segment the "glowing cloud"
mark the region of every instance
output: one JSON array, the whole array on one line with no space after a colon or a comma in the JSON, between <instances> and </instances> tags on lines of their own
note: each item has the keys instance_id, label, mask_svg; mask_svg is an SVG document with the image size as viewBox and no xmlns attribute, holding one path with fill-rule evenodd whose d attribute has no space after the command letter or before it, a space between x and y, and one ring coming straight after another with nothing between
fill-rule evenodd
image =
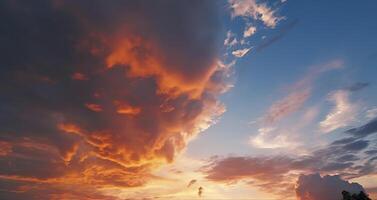
<instances>
[{"instance_id":1,"label":"glowing cloud","mask_svg":"<svg viewBox=\"0 0 377 200\"><path fill-rule=\"evenodd\" d=\"M329 101L333 102L335 106L326 117L323 121L320 122L320 127L322 131L322 132L327 133L342 127L348 126L349 125L356 120L357 113L359 108L357 104L351 103L349 99L349 92L341 90L333 93L329 95Z\"/></svg>"},{"instance_id":2,"label":"glowing cloud","mask_svg":"<svg viewBox=\"0 0 377 200\"><path fill-rule=\"evenodd\" d=\"M14 37L4 38L7 42L2 45L8 47L5 74L1 74L1 84L13 89L1 93L8 97L4 102L10 108L0 114L7 125L0 128L0 184L13 182L27 190L28 199L83 199L82 193L68 189L73 187L89 193L84 197L106 199L101 191L110 188L124 188L140 186L153 179L158 179L151 174L151 170L165 163L170 163L186 146L189 140L214 123L225 110L218 97L227 87L227 69L218 62L220 27L217 4L211 1L167 1L162 2L138 1L121 1L107 2L99 0L90 4L80 1L71 2L61 1L39 1L34 4L23 2L4 1L0 9L11 24L8 33L18 33L22 41ZM39 34L18 31L27 27L35 27ZM10 199L14 199L16 192L9 192ZM20 101L27 93L28 101ZM19 127L20 120L26 123ZM39 182L38 187L30 186Z\"/></svg>"}]
</instances>

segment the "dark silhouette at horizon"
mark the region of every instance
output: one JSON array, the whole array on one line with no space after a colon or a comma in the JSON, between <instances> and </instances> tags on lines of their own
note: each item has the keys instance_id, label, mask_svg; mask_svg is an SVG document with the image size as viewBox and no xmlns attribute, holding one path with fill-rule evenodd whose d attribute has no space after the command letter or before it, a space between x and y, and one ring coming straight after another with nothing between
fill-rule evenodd
<instances>
[{"instance_id":1,"label":"dark silhouette at horizon","mask_svg":"<svg viewBox=\"0 0 377 200\"><path fill-rule=\"evenodd\" d=\"M369 197L365 192L361 191L360 192L359 194L352 194L351 196L351 193L347 191L342 191L343 200L373 200L369 198Z\"/></svg>"}]
</instances>

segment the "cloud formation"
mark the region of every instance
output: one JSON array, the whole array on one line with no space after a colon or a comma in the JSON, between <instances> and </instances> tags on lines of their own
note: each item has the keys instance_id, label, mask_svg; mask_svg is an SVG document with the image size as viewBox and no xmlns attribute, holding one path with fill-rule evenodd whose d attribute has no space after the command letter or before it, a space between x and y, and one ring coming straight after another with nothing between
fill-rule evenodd
<instances>
[{"instance_id":1,"label":"cloud formation","mask_svg":"<svg viewBox=\"0 0 377 200\"><path fill-rule=\"evenodd\" d=\"M327 133L335 130L339 128L345 127L349 125L356 120L357 113L359 109L358 105L355 103L351 103L349 99L349 92L343 90L339 90L329 95L328 100L334 103L334 108L327 115L324 120L320 122L320 127L322 132Z\"/></svg>"},{"instance_id":2,"label":"cloud formation","mask_svg":"<svg viewBox=\"0 0 377 200\"><path fill-rule=\"evenodd\" d=\"M276 16L276 11L267 6L266 4L258 3L254 0L229 0L229 3L232 10L232 16L235 17L239 16L246 17L250 17L256 20L260 20L261 21L267 26L272 28L276 26L276 24L283 18Z\"/></svg>"},{"instance_id":3,"label":"cloud formation","mask_svg":"<svg viewBox=\"0 0 377 200\"><path fill-rule=\"evenodd\" d=\"M301 117L296 120L294 124L284 125L278 125L282 121L293 114L299 112L311 95L311 91L313 86L313 82L323 73L341 68L344 63L340 60L335 59L320 65L312 66L306 74L300 79L287 87L286 95L285 95L280 99L276 100L268 109L260 121L258 132L256 135L251 136L250 142L254 147L261 148L293 148L298 145L296 141L297 137L297 133L301 132L304 127L310 125L318 113L318 109L314 107L306 110Z\"/></svg>"},{"instance_id":4,"label":"cloud formation","mask_svg":"<svg viewBox=\"0 0 377 200\"><path fill-rule=\"evenodd\" d=\"M375 166L377 164L376 153L368 149L370 141L366 140L361 140L357 138L343 138L323 147L301 155L282 155L260 156L240 156L218 157L212 160L206 165L202 167L202 171L210 181L231 184L241 181L246 182L253 187L257 187L267 192L276 194L280 196L294 196L294 189L296 180L300 177L300 174L310 174L314 173L327 174L337 174L341 177L346 180L376 173L377 169ZM302 185L300 195L306 193L306 187ZM361 154L362 151L370 152L371 153Z\"/></svg>"},{"instance_id":5,"label":"cloud formation","mask_svg":"<svg viewBox=\"0 0 377 200\"><path fill-rule=\"evenodd\" d=\"M296 191L296 195L299 200L329 200L342 199L342 191L347 191L353 194L357 194L361 191L365 191L361 185L357 183L350 183L342 179L338 176L329 176L329 175L321 177L319 174L310 174L308 175L300 175L297 181Z\"/></svg>"},{"instance_id":6,"label":"cloud formation","mask_svg":"<svg viewBox=\"0 0 377 200\"><path fill-rule=\"evenodd\" d=\"M345 132L351 134L357 137L364 137L377 133L377 117L376 117L365 124L359 127L350 129Z\"/></svg>"},{"instance_id":7,"label":"cloud formation","mask_svg":"<svg viewBox=\"0 0 377 200\"><path fill-rule=\"evenodd\" d=\"M361 90L369 86L371 84L367 82L357 82L344 88L344 90L350 91L353 92Z\"/></svg>"},{"instance_id":8,"label":"cloud formation","mask_svg":"<svg viewBox=\"0 0 377 200\"><path fill-rule=\"evenodd\" d=\"M106 187L137 187L154 178L149 172L154 167L174 160L175 155L185 148L188 141L213 123L225 109L216 97L227 88L225 68L219 66L217 57L221 43L221 27L218 17L218 4L214 1L152 1L94 1L90 4L84 1L67 2L63 1L6 1L0 3L1 21L8 27L0 32L3 41L0 81L1 94L0 111L0 141L2 145L0 152L0 194L13 199L24 194L30 199L49 199L52 194L58 199L72 187L82 188L94 195L104 196L97 190ZM23 188L24 192L18 194L14 188ZM72 198L83 193L65 194ZM11 188L2 188L6 184Z\"/></svg>"},{"instance_id":9,"label":"cloud formation","mask_svg":"<svg viewBox=\"0 0 377 200\"><path fill-rule=\"evenodd\" d=\"M240 58L246 55L251 49L252 48L243 48L245 49L240 49L232 51L232 55L234 55L236 57Z\"/></svg>"}]
</instances>

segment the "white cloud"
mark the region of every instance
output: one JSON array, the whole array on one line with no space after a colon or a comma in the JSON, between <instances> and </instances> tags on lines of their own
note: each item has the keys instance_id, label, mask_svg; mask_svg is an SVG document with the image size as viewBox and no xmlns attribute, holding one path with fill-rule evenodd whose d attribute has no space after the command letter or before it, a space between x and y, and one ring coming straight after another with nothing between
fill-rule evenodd
<instances>
[{"instance_id":1,"label":"white cloud","mask_svg":"<svg viewBox=\"0 0 377 200\"><path fill-rule=\"evenodd\" d=\"M275 10L270 9L266 4L261 4L256 2L256 0L229 0L230 7L232 8L232 16L235 17L237 16L250 17L256 20L260 20L267 26L271 28L274 28L278 22L279 21L284 18L276 16Z\"/></svg>"},{"instance_id":2,"label":"white cloud","mask_svg":"<svg viewBox=\"0 0 377 200\"><path fill-rule=\"evenodd\" d=\"M366 111L366 115L367 119L371 120L372 119L376 118L377 116L377 107L373 107L375 108L372 108Z\"/></svg>"},{"instance_id":3,"label":"white cloud","mask_svg":"<svg viewBox=\"0 0 377 200\"><path fill-rule=\"evenodd\" d=\"M327 133L335 130L339 128L345 127L356 120L356 116L360 107L357 104L351 103L349 99L349 91L339 90L335 92L329 95L328 100L332 102L335 105L333 109L327 114L326 118L322 121L320 123L320 128L322 132Z\"/></svg>"},{"instance_id":4,"label":"white cloud","mask_svg":"<svg viewBox=\"0 0 377 200\"><path fill-rule=\"evenodd\" d=\"M228 31L226 37L225 41L224 39L224 44L225 46L230 47L236 45L238 42L236 36L235 38L235 34L230 31Z\"/></svg>"},{"instance_id":5,"label":"white cloud","mask_svg":"<svg viewBox=\"0 0 377 200\"><path fill-rule=\"evenodd\" d=\"M250 137L249 143L254 147L256 148L269 149L279 148L296 147L297 145L289 139L287 135L279 133L280 134L276 135L276 130L278 130L274 127L263 127L258 129L258 135L254 137Z\"/></svg>"},{"instance_id":6,"label":"white cloud","mask_svg":"<svg viewBox=\"0 0 377 200\"><path fill-rule=\"evenodd\" d=\"M246 48L242 49L236 50L232 52L232 56L233 54L234 56L239 58L244 56L252 49L250 48Z\"/></svg>"},{"instance_id":7,"label":"white cloud","mask_svg":"<svg viewBox=\"0 0 377 200\"><path fill-rule=\"evenodd\" d=\"M245 38L252 36L256 31L256 27L251 25L247 27L246 28L244 31L243 36Z\"/></svg>"}]
</instances>

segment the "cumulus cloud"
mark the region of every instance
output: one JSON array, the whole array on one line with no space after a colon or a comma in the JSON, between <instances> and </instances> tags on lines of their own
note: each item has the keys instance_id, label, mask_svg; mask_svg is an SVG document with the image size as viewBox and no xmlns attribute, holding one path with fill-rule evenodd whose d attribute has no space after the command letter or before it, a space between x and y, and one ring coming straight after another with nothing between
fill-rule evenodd
<instances>
[{"instance_id":1,"label":"cumulus cloud","mask_svg":"<svg viewBox=\"0 0 377 200\"><path fill-rule=\"evenodd\" d=\"M321 177L319 174L311 174L307 175L300 175L297 181L296 189L296 193L298 200L329 200L342 199L342 191L345 190L353 194L357 194L361 191L364 192L364 188L360 184L356 183L351 183L342 179L340 176L331 176L329 175Z\"/></svg>"},{"instance_id":2,"label":"cumulus cloud","mask_svg":"<svg viewBox=\"0 0 377 200\"><path fill-rule=\"evenodd\" d=\"M188 140L212 124L225 109L216 97L227 88L225 68L219 66L217 57L221 43L218 4L214 1L152 1L98 1L89 3L82 1L37 1L32 3L25 1L3 1L0 6L0 12L4 14L0 21L9 25L3 34L2 67L0 75L2 101L0 107L0 140L2 145L0 156L0 185L8 181L16 182L29 188L30 184L25 183L41 184L37 192L26 193L29 199L49 199L48 187L58 187L63 190L72 187L94 186L87 190L95 192L104 187L137 187L154 178L149 170L164 163L173 161L175 157L186 145Z\"/></svg>"},{"instance_id":3,"label":"cumulus cloud","mask_svg":"<svg viewBox=\"0 0 377 200\"><path fill-rule=\"evenodd\" d=\"M334 107L330 112L325 118L324 120L319 123L322 132L327 133L335 130L339 128L345 127L349 125L356 120L357 112L358 114L359 107L356 103L352 103L349 99L349 92L341 90L335 92L330 94L328 98L329 101L333 102L334 106Z\"/></svg>"},{"instance_id":4,"label":"cumulus cloud","mask_svg":"<svg viewBox=\"0 0 377 200\"><path fill-rule=\"evenodd\" d=\"M245 49L240 49L233 51L232 50L232 55L234 55L236 57L240 58L246 55L251 49L252 48L243 48Z\"/></svg>"},{"instance_id":5,"label":"cumulus cloud","mask_svg":"<svg viewBox=\"0 0 377 200\"><path fill-rule=\"evenodd\" d=\"M261 3L257 3L257 1L253 0L229 0L229 3L232 10L232 16L236 17L239 16L246 17L250 17L256 20L260 20L261 21L267 26L272 28L275 27L278 22L283 18L277 16L276 11L272 9L265 4Z\"/></svg>"}]
</instances>

